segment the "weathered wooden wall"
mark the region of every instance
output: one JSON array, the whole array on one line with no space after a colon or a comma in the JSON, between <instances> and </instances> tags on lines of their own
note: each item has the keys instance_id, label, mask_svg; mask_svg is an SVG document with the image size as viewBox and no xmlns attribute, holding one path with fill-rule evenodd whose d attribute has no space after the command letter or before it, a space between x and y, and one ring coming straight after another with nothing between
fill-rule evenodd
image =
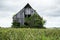
<instances>
[{"instance_id":1,"label":"weathered wooden wall","mask_svg":"<svg viewBox=\"0 0 60 40\"><path fill-rule=\"evenodd\" d=\"M34 9L27 7L28 8L24 8L20 11L13 17L13 22L14 20L18 22L19 22L19 23L24 25L24 21L25 15L33 15L35 11Z\"/></svg>"}]
</instances>

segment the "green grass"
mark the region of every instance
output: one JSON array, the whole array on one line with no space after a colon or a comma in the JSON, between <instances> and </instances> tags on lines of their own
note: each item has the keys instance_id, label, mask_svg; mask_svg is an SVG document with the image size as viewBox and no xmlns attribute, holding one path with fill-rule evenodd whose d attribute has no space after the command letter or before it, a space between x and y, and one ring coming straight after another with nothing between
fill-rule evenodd
<instances>
[{"instance_id":1,"label":"green grass","mask_svg":"<svg viewBox=\"0 0 60 40\"><path fill-rule=\"evenodd\" d=\"M31 29L29 28L7 28L3 29L5 28L0 28L0 40L60 40L60 30L58 29L37 29L35 28L36 29L32 28Z\"/></svg>"}]
</instances>

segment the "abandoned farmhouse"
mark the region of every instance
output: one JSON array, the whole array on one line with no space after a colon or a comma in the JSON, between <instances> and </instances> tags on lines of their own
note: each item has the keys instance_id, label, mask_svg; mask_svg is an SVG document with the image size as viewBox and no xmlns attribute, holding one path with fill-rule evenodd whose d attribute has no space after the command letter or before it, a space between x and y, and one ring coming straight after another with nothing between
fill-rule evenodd
<instances>
[{"instance_id":1,"label":"abandoned farmhouse","mask_svg":"<svg viewBox=\"0 0 60 40\"><path fill-rule=\"evenodd\" d=\"M43 24L42 24L42 18L40 17L35 10L32 8L28 2L26 5L23 9L21 9L18 13L13 16L13 22L17 22L20 23L20 25L25 25L26 24L27 25L33 26L34 25L34 26L37 25L37 26L43 26ZM36 13L37 14L36 16L33 16ZM25 18L28 18L27 20ZM39 16L37 17L37 15ZM29 21L28 20L29 19ZM30 19L29 18L30 18ZM40 20L40 21L39 21ZM41 25L40 25L41 24Z\"/></svg>"},{"instance_id":2,"label":"abandoned farmhouse","mask_svg":"<svg viewBox=\"0 0 60 40\"><path fill-rule=\"evenodd\" d=\"M17 21L21 24L24 25L24 18L27 17L28 17L34 14L35 10L28 4L26 6L15 15L13 17L13 21Z\"/></svg>"}]
</instances>

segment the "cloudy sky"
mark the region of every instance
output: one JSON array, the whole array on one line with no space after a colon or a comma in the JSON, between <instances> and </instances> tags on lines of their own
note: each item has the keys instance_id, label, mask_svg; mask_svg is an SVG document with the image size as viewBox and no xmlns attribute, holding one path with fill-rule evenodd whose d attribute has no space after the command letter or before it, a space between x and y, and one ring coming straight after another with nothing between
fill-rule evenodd
<instances>
[{"instance_id":1,"label":"cloudy sky","mask_svg":"<svg viewBox=\"0 0 60 40\"><path fill-rule=\"evenodd\" d=\"M12 16L22 9L28 2L32 7L32 8L36 10L40 16L44 18L44 20L46 20L45 26L48 28L53 27L60 27L60 0L0 0L0 26L5 27L10 27L12 22Z\"/></svg>"}]
</instances>

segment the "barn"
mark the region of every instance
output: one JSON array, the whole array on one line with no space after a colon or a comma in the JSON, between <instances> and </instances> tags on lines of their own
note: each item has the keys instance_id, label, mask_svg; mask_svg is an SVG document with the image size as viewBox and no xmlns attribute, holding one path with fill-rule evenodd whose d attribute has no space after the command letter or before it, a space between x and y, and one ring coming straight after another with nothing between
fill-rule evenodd
<instances>
[{"instance_id":1,"label":"barn","mask_svg":"<svg viewBox=\"0 0 60 40\"><path fill-rule=\"evenodd\" d=\"M25 23L24 18L32 16L36 11L31 7L29 3L26 3L28 4L15 15L13 17L13 23L15 21L21 23L19 24L24 25L24 21Z\"/></svg>"},{"instance_id":2,"label":"barn","mask_svg":"<svg viewBox=\"0 0 60 40\"><path fill-rule=\"evenodd\" d=\"M33 28L31 27L36 28L42 28L45 22L44 22L43 18L39 16L37 12L31 7L29 3L27 3L25 7L21 9L18 13L13 16L13 27L16 27L14 26L18 27L18 28L23 26L26 27Z\"/></svg>"}]
</instances>

